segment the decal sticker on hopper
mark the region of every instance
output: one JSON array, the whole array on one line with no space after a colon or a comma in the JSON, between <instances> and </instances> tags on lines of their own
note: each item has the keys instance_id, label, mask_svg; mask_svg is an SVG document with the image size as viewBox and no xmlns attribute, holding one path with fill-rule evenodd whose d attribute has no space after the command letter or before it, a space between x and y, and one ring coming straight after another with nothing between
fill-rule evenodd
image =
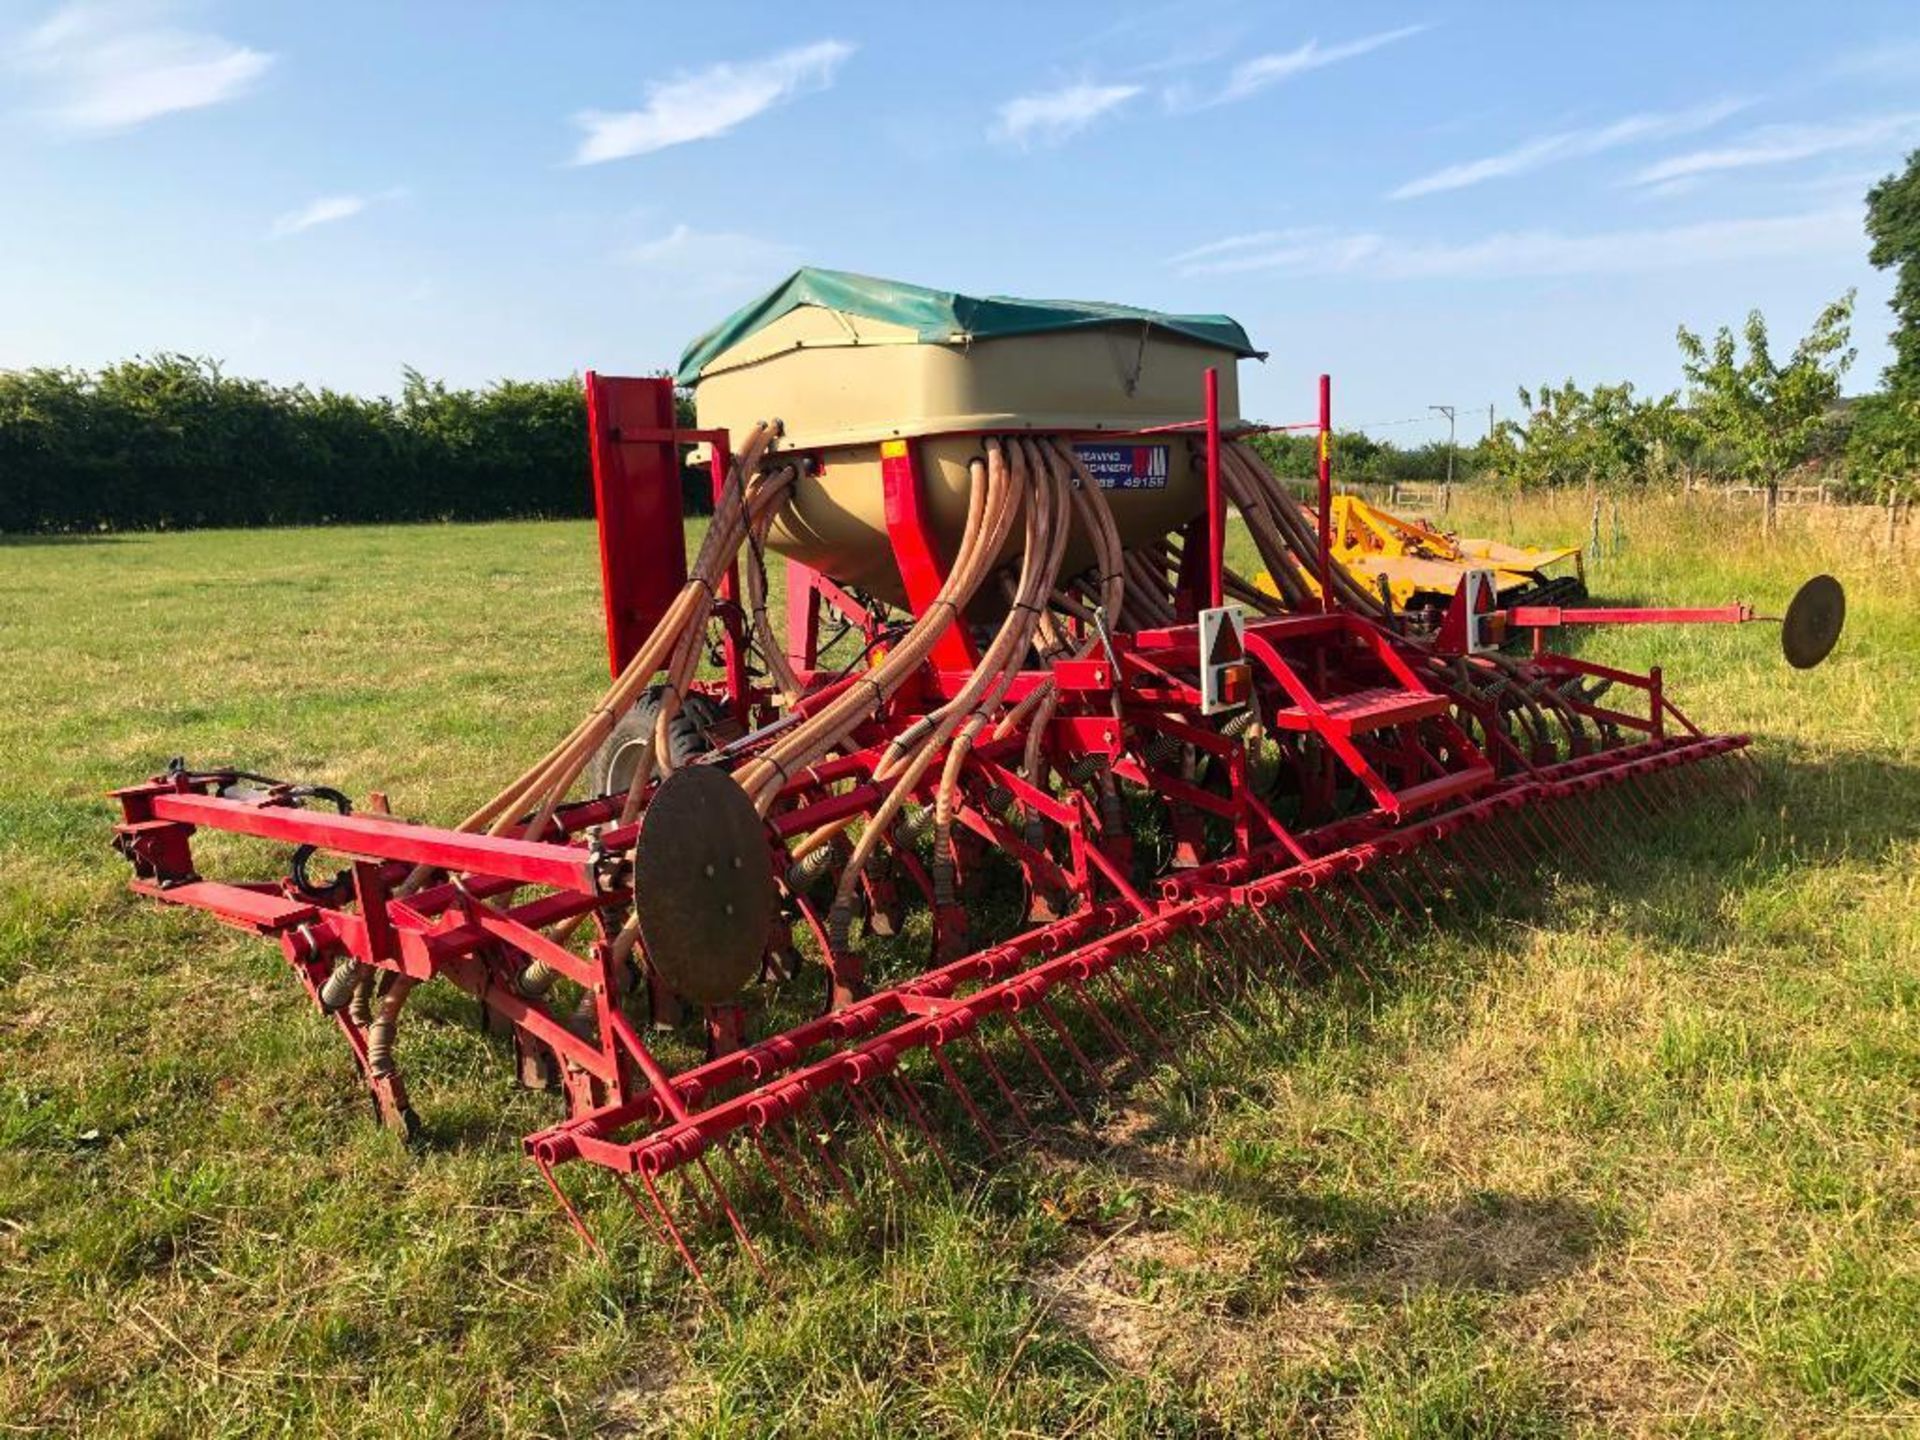
<instances>
[{"instance_id":1,"label":"decal sticker on hopper","mask_svg":"<svg viewBox=\"0 0 1920 1440\"><path fill-rule=\"evenodd\" d=\"M1166 488L1169 474L1169 447L1163 444L1076 444L1073 450L1102 490L1157 490Z\"/></svg>"}]
</instances>

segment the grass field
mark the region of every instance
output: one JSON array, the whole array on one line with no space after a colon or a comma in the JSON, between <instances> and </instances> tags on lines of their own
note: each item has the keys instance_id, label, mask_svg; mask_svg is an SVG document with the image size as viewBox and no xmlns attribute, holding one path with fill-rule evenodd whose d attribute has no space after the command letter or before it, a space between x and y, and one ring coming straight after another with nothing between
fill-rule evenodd
<instances>
[{"instance_id":1,"label":"grass field","mask_svg":"<svg viewBox=\"0 0 1920 1440\"><path fill-rule=\"evenodd\" d=\"M1567 873L1368 958L1368 971L1293 992L1283 1018L1192 1062L1199 1086L1139 1091L1088 1132L1065 1130L965 1191L897 1202L884 1246L849 1219L820 1252L781 1246L771 1295L741 1259L721 1262L707 1303L666 1257L630 1239L599 1264L567 1232L516 1144L553 1102L509 1088L509 1062L452 995L421 991L405 1054L428 1142L415 1152L373 1127L345 1051L264 945L127 896L102 791L184 756L390 793L399 813L450 822L563 732L603 682L592 528L580 523L222 533L1 544L0 869L0 1432L291 1434L1451 1435L1914 1433L1920 1420L1920 582L1799 524L1763 545L1749 513L1672 505L1623 509L1624 544L1594 568L1607 597L1780 606L1805 572L1832 568L1851 590L1850 632L1824 670L1790 673L1761 628L1597 635L1588 653L1667 668L1670 689L1704 726L1753 732L1764 778L1756 802L1703 805L1593 873ZM1465 506L1525 540L1584 535L1583 503Z\"/></svg>"}]
</instances>

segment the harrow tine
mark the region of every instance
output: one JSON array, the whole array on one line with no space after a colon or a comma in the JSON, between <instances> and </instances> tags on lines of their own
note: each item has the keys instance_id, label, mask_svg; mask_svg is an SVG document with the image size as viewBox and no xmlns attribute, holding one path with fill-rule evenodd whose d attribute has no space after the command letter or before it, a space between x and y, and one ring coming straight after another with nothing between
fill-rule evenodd
<instances>
[{"instance_id":1,"label":"harrow tine","mask_svg":"<svg viewBox=\"0 0 1920 1440\"><path fill-rule=\"evenodd\" d=\"M1170 986L1171 982L1161 975L1154 962L1158 955L1142 957L1142 963L1135 967L1134 973L1153 993L1172 1018L1172 1023L1178 1023L1184 1018L1185 1012L1181 999ZM1202 1054L1213 1069L1220 1069L1220 1061L1199 1027L1182 1025L1183 1042L1193 1044Z\"/></svg>"},{"instance_id":2,"label":"harrow tine","mask_svg":"<svg viewBox=\"0 0 1920 1440\"><path fill-rule=\"evenodd\" d=\"M929 1123L917 1099L897 1071L890 1071L888 1078L908 1111L911 1120L925 1137L950 1187L956 1191L959 1187L955 1171L939 1140L934 1126Z\"/></svg>"},{"instance_id":3,"label":"harrow tine","mask_svg":"<svg viewBox=\"0 0 1920 1440\"><path fill-rule=\"evenodd\" d=\"M1414 923L1415 918L1403 902L1395 888L1384 864L1379 864L1373 867L1373 877L1378 888L1394 911L1404 920L1410 924Z\"/></svg>"},{"instance_id":4,"label":"harrow tine","mask_svg":"<svg viewBox=\"0 0 1920 1440\"><path fill-rule=\"evenodd\" d=\"M825 1129L811 1129L806 1133L819 1154L824 1167L850 1208L858 1209L858 1196L840 1164L833 1158L831 1130Z\"/></svg>"},{"instance_id":5,"label":"harrow tine","mask_svg":"<svg viewBox=\"0 0 1920 1440\"><path fill-rule=\"evenodd\" d=\"M861 1085L849 1083L846 1092L858 1118L872 1136L887 1171L899 1189L910 1197L918 1193L904 1173L904 1161L897 1161L892 1145L888 1142L879 1118L861 1096Z\"/></svg>"},{"instance_id":6,"label":"harrow tine","mask_svg":"<svg viewBox=\"0 0 1920 1440\"><path fill-rule=\"evenodd\" d=\"M988 1072L998 1090L1030 1140L1037 1138L1037 1130L1015 1091L1007 1081L988 1049L977 1033L969 1032L969 1039L979 1059Z\"/></svg>"},{"instance_id":7,"label":"harrow tine","mask_svg":"<svg viewBox=\"0 0 1920 1440\"><path fill-rule=\"evenodd\" d=\"M1392 857L1382 869L1383 881L1397 897L1402 910L1417 929L1431 929L1435 923L1435 917L1423 894L1416 887L1416 883L1410 872L1412 868L1405 853Z\"/></svg>"},{"instance_id":8,"label":"harrow tine","mask_svg":"<svg viewBox=\"0 0 1920 1440\"><path fill-rule=\"evenodd\" d=\"M1111 1088L1100 1067L1094 1065L1055 1010L1049 1000L1043 996L1035 1001L1035 1006L1041 1016L1060 1039L1064 1047L1087 1074L1101 1094L1111 1094Z\"/></svg>"},{"instance_id":9,"label":"harrow tine","mask_svg":"<svg viewBox=\"0 0 1920 1440\"><path fill-rule=\"evenodd\" d=\"M696 1163L713 1191L715 1198L733 1231L744 1247L762 1279L771 1284L772 1278L744 1223L739 1216L726 1190L707 1162L704 1154L696 1157ZM730 1147L721 1145L721 1154L726 1155Z\"/></svg>"},{"instance_id":10,"label":"harrow tine","mask_svg":"<svg viewBox=\"0 0 1920 1440\"><path fill-rule=\"evenodd\" d=\"M658 1220L682 1259L702 1288L712 1295L702 1270L667 1208L661 1200L652 1176L643 1170L638 1172Z\"/></svg>"},{"instance_id":11,"label":"harrow tine","mask_svg":"<svg viewBox=\"0 0 1920 1440\"><path fill-rule=\"evenodd\" d=\"M1207 958L1196 953L1192 966L1199 977L1199 986L1210 994L1209 1012L1225 1023L1242 1046L1251 1048L1253 1037L1239 1018L1231 1012L1232 992L1223 987L1221 979L1222 967L1207 963ZM1217 952L1221 943L1217 938L1209 935L1197 936L1196 952L1205 950L1209 957Z\"/></svg>"},{"instance_id":12,"label":"harrow tine","mask_svg":"<svg viewBox=\"0 0 1920 1440\"><path fill-rule=\"evenodd\" d=\"M1348 934L1346 927L1330 915L1328 906L1315 890L1305 891L1307 900L1317 915L1327 922L1337 940L1344 940L1348 943L1342 946L1342 958L1358 972L1365 983L1373 984L1372 977L1361 960L1353 953L1356 943L1355 937Z\"/></svg>"},{"instance_id":13,"label":"harrow tine","mask_svg":"<svg viewBox=\"0 0 1920 1440\"><path fill-rule=\"evenodd\" d=\"M536 1153L534 1160L548 1187L560 1205L571 1226L597 1257L604 1261L607 1257L605 1252L559 1184L548 1162Z\"/></svg>"},{"instance_id":14,"label":"harrow tine","mask_svg":"<svg viewBox=\"0 0 1920 1440\"><path fill-rule=\"evenodd\" d=\"M1121 1059L1123 1065L1135 1066L1143 1076L1150 1071L1139 1051L1127 1042L1114 1026L1086 985L1075 983L1069 996Z\"/></svg>"},{"instance_id":15,"label":"harrow tine","mask_svg":"<svg viewBox=\"0 0 1920 1440\"><path fill-rule=\"evenodd\" d=\"M787 1212L800 1229L810 1245L818 1245L819 1237L784 1172L768 1145L764 1131L754 1131L752 1142L781 1194Z\"/></svg>"},{"instance_id":16,"label":"harrow tine","mask_svg":"<svg viewBox=\"0 0 1920 1440\"><path fill-rule=\"evenodd\" d=\"M1109 989L1131 1023L1138 1032L1146 1036L1155 1053L1178 1073L1184 1083L1191 1086L1192 1078L1181 1062L1175 1050L1142 1012L1129 994L1125 985L1109 972L1107 977Z\"/></svg>"},{"instance_id":17,"label":"harrow tine","mask_svg":"<svg viewBox=\"0 0 1920 1440\"><path fill-rule=\"evenodd\" d=\"M935 1061L952 1092L956 1095L975 1127L985 1140L991 1154L998 1158L1003 1152L1003 1147L996 1133L978 1107L969 1089L946 1053L946 1046L942 1043L930 1046Z\"/></svg>"},{"instance_id":18,"label":"harrow tine","mask_svg":"<svg viewBox=\"0 0 1920 1440\"><path fill-rule=\"evenodd\" d=\"M1067 1088L1062 1084L1014 1012L1007 1011L1008 1022L1029 1056L1038 1066L1050 1085L1066 1106L1085 1128L1091 1129L1088 1119Z\"/></svg>"}]
</instances>

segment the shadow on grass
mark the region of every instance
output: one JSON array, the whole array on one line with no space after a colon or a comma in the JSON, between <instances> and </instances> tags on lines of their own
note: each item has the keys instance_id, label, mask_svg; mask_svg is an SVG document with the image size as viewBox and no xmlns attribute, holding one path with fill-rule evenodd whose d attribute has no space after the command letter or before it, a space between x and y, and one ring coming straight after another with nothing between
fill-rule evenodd
<instances>
[{"instance_id":1,"label":"shadow on grass","mask_svg":"<svg viewBox=\"0 0 1920 1440\"><path fill-rule=\"evenodd\" d=\"M102 533L68 533L46 534L13 533L0 531L0 548L43 548L144 543L153 537L148 534L131 534L122 532Z\"/></svg>"}]
</instances>

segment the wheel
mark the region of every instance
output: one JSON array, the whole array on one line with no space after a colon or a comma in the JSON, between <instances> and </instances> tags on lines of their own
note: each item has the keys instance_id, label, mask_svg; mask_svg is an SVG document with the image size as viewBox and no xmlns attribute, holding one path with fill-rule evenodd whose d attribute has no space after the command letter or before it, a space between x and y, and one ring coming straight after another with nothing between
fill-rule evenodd
<instances>
[{"instance_id":1,"label":"wheel","mask_svg":"<svg viewBox=\"0 0 1920 1440\"><path fill-rule=\"evenodd\" d=\"M625 793L645 748L652 740L665 686L649 688L618 723L597 752L588 768L589 782L595 795ZM712 748L705 731L721 718L721 707L708 695L696 693L687 697L669 726L670 761L676 769Z\"/></svg>"}]
</instances>

